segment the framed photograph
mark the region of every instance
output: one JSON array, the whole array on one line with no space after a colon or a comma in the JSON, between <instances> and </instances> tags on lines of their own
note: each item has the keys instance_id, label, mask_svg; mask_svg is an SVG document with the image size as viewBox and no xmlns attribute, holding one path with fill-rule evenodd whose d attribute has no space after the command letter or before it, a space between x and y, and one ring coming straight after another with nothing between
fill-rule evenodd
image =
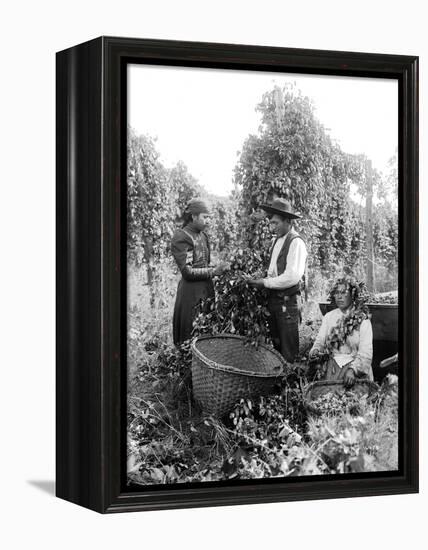
<instances>
[{"instance_id":1,"label":"framed photograph","mask_svg":"<svg viewBox=\"0 0 428 550\"><path fill-rule=\"evenodd\" d=\"M418 58L409 56L102 37L57 53L57 496L101 513L408 493L418 492Z\"/></svg>"}]
</instances>

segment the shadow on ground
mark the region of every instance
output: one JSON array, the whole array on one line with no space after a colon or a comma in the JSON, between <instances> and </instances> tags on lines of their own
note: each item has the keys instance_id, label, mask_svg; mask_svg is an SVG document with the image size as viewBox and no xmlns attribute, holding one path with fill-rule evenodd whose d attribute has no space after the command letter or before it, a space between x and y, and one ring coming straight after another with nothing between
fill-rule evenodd
<instances>
[{"instance_id":1,"label":"shadow on ground","mask_svg":"<svg viewBox=\"0 0 428 550\"><path fill-rule=\"evenodd\" d=\"M31 485L48 494L52 496L55 496L55 481L51 480L28 480L27 482Z\"/></svg>"}]
</instances>

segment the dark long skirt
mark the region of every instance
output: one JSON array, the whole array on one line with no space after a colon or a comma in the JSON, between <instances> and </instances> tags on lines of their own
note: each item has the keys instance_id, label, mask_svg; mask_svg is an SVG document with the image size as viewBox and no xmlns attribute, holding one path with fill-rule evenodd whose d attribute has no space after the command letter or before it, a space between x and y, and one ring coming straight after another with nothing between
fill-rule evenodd
<instances>
[{"instance_id":1,"label":"dark long skirt","mask_svg":"<svg viewBox=\"0 0 428 550\"><path fill-rule=\"evenodd\" d=\"M211 279L202 281L188 281L181 279L178 286L173 318L173 340L175 345L179 345L191 337L192 328L194 317L194 308L201 300L210 297L214 297L214 287Z\"/></svg>"}]
</instances>

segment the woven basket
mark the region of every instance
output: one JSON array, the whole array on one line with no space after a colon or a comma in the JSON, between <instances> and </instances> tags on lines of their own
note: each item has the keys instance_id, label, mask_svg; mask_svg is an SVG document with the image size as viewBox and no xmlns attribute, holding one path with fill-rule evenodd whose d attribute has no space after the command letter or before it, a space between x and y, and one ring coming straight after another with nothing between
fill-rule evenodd
<instances>
[{"instance_id":1,"label":"woven basket","mask_svg":"<svg viewBox=\"0 0 428 550\"><path fill-rule=\"evenodd\" d=\"M262 395L266 395L272 392L275 382L283 371L284 360L279 353L263 344L259 344L258 349L245 343L245 339L239 336L224 334L199 337L192 342L192 381L194 397L200 404L204 411L219 417L227 413L240 398L252 398Z\"/></svg>"},{"instance_id":2,"label":"woven basket","mask_svg":"<svg viewBox=\"0 0 428 550\"><path fill-rule=\"evenodd\" d=\"M360 397L364 395L369 395L378 389L377 383L367 380L356 380L351 390L346 389L342 381L338 380L334 381L330 380L322 381L313 382L307 385L304 390L304 405L309 412L318 413L317 408L312 403L323 395L330 392L338 395L339 396L343 395L346 391L351 391Z\"/></svg>"}]
</instances>

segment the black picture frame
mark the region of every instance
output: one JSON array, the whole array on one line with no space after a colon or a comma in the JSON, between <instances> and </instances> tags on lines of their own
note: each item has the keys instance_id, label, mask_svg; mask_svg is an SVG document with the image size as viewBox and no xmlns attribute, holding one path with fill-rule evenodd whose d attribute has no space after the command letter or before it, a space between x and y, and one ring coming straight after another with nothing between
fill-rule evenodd
<instances>
[{"instance_id":1,"label":"black picture frame","mask_svg":"<svg viewBox=\"0 0 428 550\"><path fill-rule=\"evenodd\" d=\"M409 56L310 50L224 44L102 37L57 53L56 109L57 113L56 142L57 289L56 426L56 493L58 497L102 513L177 508L410 493L418 492L418 57ZM126 201L126 98L123 90L127 63L142 63L177 66L304 73L308 74L392 78L399 80L399 352L401 360L400 393L399 471L378 474L322 476L258 480L254 482L156 486L131 490L125 485L126 359L126 308L122 307L126 280L123 272Z\"/></svg>"}]
</instances>

